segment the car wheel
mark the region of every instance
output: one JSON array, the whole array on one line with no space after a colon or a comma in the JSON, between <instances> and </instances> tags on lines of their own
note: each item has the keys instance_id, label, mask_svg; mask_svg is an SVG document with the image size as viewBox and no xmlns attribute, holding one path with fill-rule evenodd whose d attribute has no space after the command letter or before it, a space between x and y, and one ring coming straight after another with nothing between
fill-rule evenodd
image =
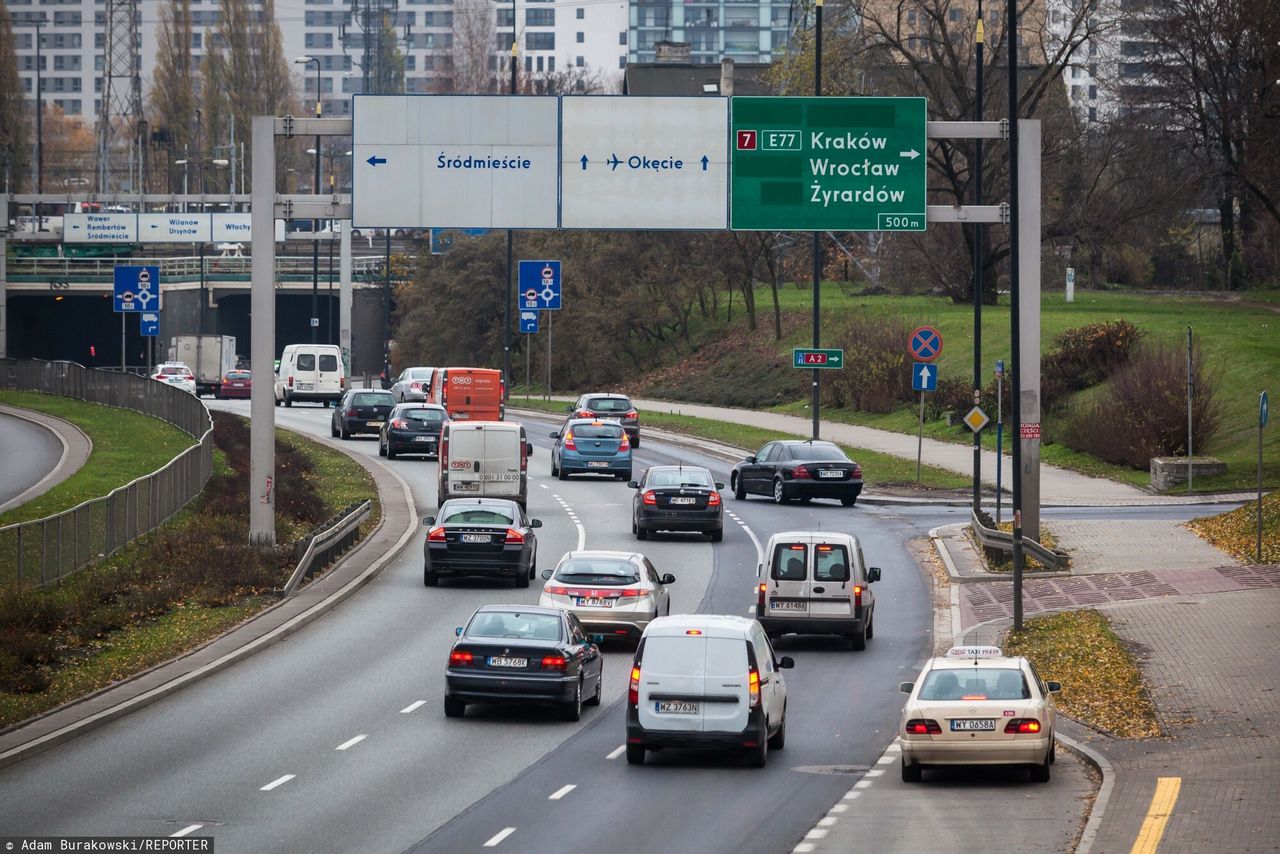
<instances>
[{"instance_id":1,"label":"car wheel","mask_svg":"<svg viewBox=\"0 0 1280 854\"><path fill-rule=\"evenodd\" d=\"M900 765L902 781L908 783L916 783L921 782L922 776L922 767L917 763L908 763L903 756Z\"/></svg>"},{"instance_id":2,"label":"car wheel","mask_svg":"<svg viewBox=\"0 0 1280 854\"><path fill-rule=\"evenodd\" d=\"M1050 781L1051 775L1049 752L1047 752L1043 761L1044 762L1030 766L1030 778L1032 782L1041 783L1046 783Z\"/></svg>"},{"instance_id":3,"label":"car wheel","mask_svg":"<svg viewBox=\"0 0 1280 854\"><path fill-rule=\"evenodd\" d=\"M514 586L517 588L528 588L530 585L530 577L529 573L520 570L514 578Z\"/></svg>"},{"instance_id":4,"label":"car wheel","mask_svg":"<svg viewBox=\"0 0 1280 854\"><path fill-rule=\"evenodd\" d=\"M580 678L576 684L575 689L575 695L573 700L563 705L561 709L561 716L562 720L573 722L579 721L581 718L583 702L582 695L582 679Z\"/></svg>"},{"instance_id":5,"label":"car wheel","mask_svg":"<svg viewBox=\"0 0 1280 854\"><path fill-rule=\"evenodd\" d=\"M758 768L764 768L767 763L769 745L767 738L761 738L756 747L748 748L747 764L751 767Z\"/></svg>"},{"instance_id":6,"label":"car wheel","mask_svg":"<svg viewBox=\"0 0 1280 854\"><path fill-rule=\"evenodd\" d=\"M783 504L788 503L789 499L786 495L784 485L781 479L779 478L774 480L773 489L773 499L776 504Z\"/></svg>"},{"instance_id":7,"label":"car wheel","mask_svg":"<svg viewBox=\"0 0 1280 854\"><path fill-rule=\"evenodd\" d=\"M277 408L281 406L281 401L277 398L275 399L274 400L274 404Z\"/></svg>"},{"instance_id":8,"label":"car wheel","mask_svg":"<svg viewBox=\"0 0 1280 854\"><path fill-rule=\"evenodd\" d=\"M392 450L388 444L386 451L386 456L388 460L395 460L398 456L397 452Z\"/></svg>"},{"instance_id":9,"label":"car wheel","mask_svg":"<svg viewBox=\"0 0 1280 854\"><path fill-rule=\"evenodd\" d=\"M866 649L867 633L865 623L863 629L850 635L851 649L855 651L862 651Z\"/></svg>"},{"instance_id":10,"label":"car wheel","mask_svg":"<svg viewBox=\"0 0 1280 854\"><path fill-rule=\"evenodd\" d=\"M293 403L292 399L287 395L284 400L284 406L288 408L292 407Z\"/></svg>"},{"instance_id":11,"label":"car wheel","mask_svg":"<svg viewBox=\"0 0 1280 854\"><path fill-rule=\"evenodd\" d=\"M640 438L638 433L631 439L631 444L633 448L640 448Z\"/></svg>"},{"instance_id":12,"label":"car wheel","mask_svg":"<svg viewBox=\"0 0 1280 854\"><path fill-rule=\"evenodd\" d=\"M784 706L782 723L772 737L768 738L768 747L772 750L781 750L785 748L786 726L786 711Z\"/></svg>"},{"instance_id":13,"label":"car wheel","mask_svg":"<svg viewBox=\"0 0 1280 854\"><path fill-rule=\"evenodd\" d=\"M733 495L736 500L745 500L747 496L745 489L739 477L735 473L731 478L731 482Z\"/></svg>"},{"instance_id":14,"label":"car wheel","mask_svg":"<svg viewBox=\"0 0 1280 854\"><path fill-rule=\"evenodd\" d=\"M379 445L379 456L386 457L387 455L387 446L380 442Z\"/></svg>"},{"instance_id":15,"label":"car wheel","mask_svg":"<svg viewBox=\"0 0 1280 854\"><path fill-rule=\"evenodd\" d=\"M628 742L626 745L626 760L629 765L640 765L644 764L646 751L642 745Z\"/></svg>"},{"instance_id":16,"label":"car wheel","mask_svg":"<svg viewBox=\"0 0 1280 854\"><path fill-rule=\"evenodd\" d=\"M866 633L866 638L871 640L874 636L874 612L872 609L871 615L867 624Z\"/></svg>"},{"instance_id":17,"label":"car wheel","mask_svg":"<svg viewBox=\"0 0 1280 854\"><path fill-rule=\"evenodd\" d=\"M634 523L633 524L634 532L637 539L642 541L649 540L651 535L650 531Z\"/></svg>"},{"instance_id":18,"label":"car wheel","mask_svg":"<svg viewBox=\"0 0 1280 854\"><path fill-rule=\"evenodd\" d=\"M559 470L554 458L552 458L551 463L551 477L557 477L559 473Z\"/></svg>"},{"instance_id":19,"label":"car wheel","mask_svg":"<svg viewBox=\"0 0 1280 854\"><path fill-rule=\"evenodd\" d=\"M339 438L343 440L348 440L351 434L346 428L345 423L339 421Z\"/></svg>"},{"instance_id":20,"label":"car wheel","mask_svg":"<svg viewBox=\"0 0 1280 854\"><path fill-rule=\"evenodd\" d=\"M331 421L331 438L337 438L339 434L337 429Z\"/></svg>"},{"instance_id":21,"label":"car wheel","mask_svg":"<svg viewBox=\"0 0 1280 854\"><path fill-rule=\"evenodd\" d=\"M632 472L630 470L616 474L618 479L624 482L629 482L632 478Z\"/></svg>"},{"instance_id":22,"label":"car wheel","mask_svg":"<svg viewBox=\"0 0 1280 854\"><path fill-rule=\"evenodd\" d=\"M595 706L601 705L602 699L603 667L602 667L597 679L596 689L592 697L586 701L586 705Z\"/></svg>"},{"instance_id":23,"label":"car wheel","mask_svg":"<svg viewBox=\"0 0 1280 854\"><path fill-rule=\"evenodd\" d=\"M1056 741L1055 736L1051 731L1050 736L1050 745L1049 760L1050 764L1054 764L1056 761Z\"/></svg>"},{"instance_id":24,"label":"car wheel","mask_svg":"<svg viewBox=\"0 0 1280 854\"><path fill-rule=\"evenodd\" d=\"M568 472L561 466L556 472L556 476L559 480L564 481L568 479Z\"/></svg>"},{"instance_id":25,"label":"car wheel","mask_svg":"<svg viewBox=\"0 0 1280 854\"><path fill-rule=\"evenodd\" d=\"M857 496L847 496L840 499L842 506L847 507L851 507L855 505L857 500Z\"/></svg>"},{"instance_id":26,"label":"car wheel","mask_svg":"<svg viewBox=\"0 0 1280 854\"><path fill-rule=\"evenodd\" d=\"M710 542L721 542L723 539L723 528L722 528L712 530L709 534Z\"/></svg>"},{"instance_id":27,"label":"car wheel","mask_svg":"<svg viewBox=\"0 0 1280 854\"><path fill-rule=\"evenodd\" d=\"M424 569L424 586L431 587L437 587L439 582L438 575L429 569Z\"/></svg>"},{"instance_id":28,"label":"car wheel","mask_svg":"<svg viewBox=\"0 0 1280 854\"><path fill-rule=\"evenodd\" d=\"M459 699L450 695L446 695L444 699L444 712L446 717L455 718L463 717L465 715L466 703Z\"/></svg>"}]
</instances>

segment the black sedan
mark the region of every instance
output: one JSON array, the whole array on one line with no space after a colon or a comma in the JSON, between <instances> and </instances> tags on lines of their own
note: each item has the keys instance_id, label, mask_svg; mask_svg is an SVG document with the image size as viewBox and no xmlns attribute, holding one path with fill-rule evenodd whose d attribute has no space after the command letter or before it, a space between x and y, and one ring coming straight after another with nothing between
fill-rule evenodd
<instances>
[{"instance_id":1,"label":"black sedan","mask_svg":"<svg viewBox=\"0 0 1280 854\"><path fill-rule=\"evenodd\" d=\"M768 495L780 504L796 499L806 502L814 498L839 499L846 508L855 504L863 485L861 468L833 443L813 440L787 440L767 443L760 451L737 464L731 475L731 485L735 499L745 499L748 494Z\"/></svg>"},{"instance_id":2,"label":"black sedan","mask_svg":"<svg viewBox=\"0 0 1280 854\"><path fill-rule=\"evenodd\" d=\"M389 414L380 432L379 441L379 454L393 460L400 454L419 454L438 457L439 442L443 426L450 419L444 407L434 404L410 404L398 404Z\"/></svg>"},{"instance_id":3,"label":"black sedan","mask_svg":"<svg viewBox=\"0 0 1280 854\"><path fill-rule=\"evenodd\" d=\"M331 435L345 440L356 434L379 434L385 421L395 405L395 399L390 393L382 390L352 389L345 393L333 413L331 420Z\"/></svg>"},{"instance_id":4,"label":"black sedan","mask_svg":"<svg viewBox=\"0 0 1280 854\"><path fill-rule=\"evenodd\" d=\"M657 531L698 532L709 535L712 542L720 542L723 537L723 503L717 490L723 488L725 484L715 482L707 469L699 467L671 466L655 466L648 469L639 482L633 481L628 485L637 490L633 500L632 531L637 539L644 540Z\"/></svg>"},{"instance_id":5,"label":"black sedan","mask_svg":"<svg viewBox=\"0 0 1280 854\"><path fill-rule=\"evenodd\" d=\"M437 587L440 577L493 577L512 578L516 587L527 587L536 570L537 541L532 529L541 527L542 521L528 518L517 502L504 499L482 498L449 499L440 506L437 516L426 517L424 524L428 529L424 550L424 585Z\"/></svg>"},{"instance_id":6,"label":"black sedan","mask_svg":"<svg viewBox=\"0 0 1280 854\"><path fill-rule=\"evenodd\" d=\"M515 605L486 605L475 612L466 626L455 629L458 638L450 651L446 674L445 715L462 718L469 703L521 702L556 705L564 720L579 721L583 705L600 705L602 694L602 655L575 616L558 608Z\"/></svg>"}]
</instances>

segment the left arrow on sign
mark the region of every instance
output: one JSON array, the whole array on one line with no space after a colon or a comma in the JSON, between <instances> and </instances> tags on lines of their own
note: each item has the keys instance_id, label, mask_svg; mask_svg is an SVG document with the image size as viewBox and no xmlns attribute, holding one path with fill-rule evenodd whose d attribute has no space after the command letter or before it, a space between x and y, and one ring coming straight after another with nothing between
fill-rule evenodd
<instances>
[{"instance_id":1,"label":"left arrow on sign","mask_svg":"<svg viewBox=\"0 0 1280 854\"><path fill-rule=\"evenodd\" d=\"M384 164L387 163L386 158L379 157L375 155L368 158L367 163L372 166L376 166L380 164Z\"/></svg>"}]
</instances>

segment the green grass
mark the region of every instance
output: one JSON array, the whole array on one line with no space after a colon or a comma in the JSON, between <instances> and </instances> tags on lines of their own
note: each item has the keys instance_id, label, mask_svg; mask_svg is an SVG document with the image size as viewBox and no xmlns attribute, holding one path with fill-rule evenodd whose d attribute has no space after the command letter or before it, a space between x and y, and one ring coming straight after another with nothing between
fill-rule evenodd
<instances>
[{"instance_id":1,"label":"green grass","mask_svg":"<svg viewBox=\"0 0 1280 854\"><path fill-rule=\"evenodd\" d=\"M101 497L134 479L158 470L195 442L188 434L161 420L126 409L105 406L65 397L29 392L0 390L0 403L45 413L61 418L79 427L93 443L91 454L85 464L69 478L42 495L0 516L0 526L39 518L71 508L89 499Z\"/></svg>"}]
</instances>

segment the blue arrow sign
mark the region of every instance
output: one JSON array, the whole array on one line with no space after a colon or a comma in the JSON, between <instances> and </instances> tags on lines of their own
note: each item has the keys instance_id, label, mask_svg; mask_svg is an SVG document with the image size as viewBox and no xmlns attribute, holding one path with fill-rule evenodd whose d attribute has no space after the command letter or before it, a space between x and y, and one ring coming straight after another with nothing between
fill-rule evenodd
<instances>
[{"instance_id":1,"label":"blue arrow sign","mask_svg":"<svg viewBox=\"0 0 1280 854\"><path fill-rule=\"evenodd\" d=\"M518 306L522 311L533 310L561 310L561 262L557 260L520 260L519 265L519 301Z\"/></svg>"},{"instance_id":2,"label":"blue arrow sign","mask_svg":"<svg viewBox=\"0 0 1280 854\"><path fill-rule=\"evenodd\" d=\"M380 164L386 164L388 159L374 155L369 157L367 161L368 164L375 167Z\"/></svg>"},{"instance_id":3,"label":"blue arrow sign","mask_svg":"<svg viewBox=\"0 0 1280 854\"><path fill-rule=\"evenodd\" d=\"M154 311L158 306L160 285L158 266L116 266L113 273L114 295L113 307L116 312L128 313Z\"/></svg>"},{"instance_id":4,"label":"blue arrow sign","mask_svg":"<svg viewBox=\"0 0 1280 854\"><path fill-rule=\"evenodd\" d=\"M1264 391L1260 394L1259 417L1259 427L1262 428L1266 426L1269 418L1269 406L1268 393Z\"/></svg>"},{"instance_id":5,"label":"blue arrow sign","mask_svg":"<svg viewBox=\"0 0 1280 854\"><path fill-rule=\"evenodd\" d=\"M158 313L150 313L144 312L139 314L140 328L140 336L145 337L159 337L159 317Z\"/></svg>"},{"instance_id":6,"label":"blue arrow sign","mask_svg":"<svg viewBox=\"0 0 1280 854\"><path fill-rule=\"evenodd\" d=\"M936 391L938 370L936 366L925 363L914 363L912 372L913 391L928 392Z\"/></svg>"},{"instance_id":7,"label":"blue arrow sign","mask_svg":"<svg viewBox=\"0 0 1280 854\"><path fill-rule=\"evenodd\" d=\"M587 169L587 165L589 161L588 157L584 154L581 158L581 164L584 171Z\"/></svg>"},{"instance_id":8,"label":"blue arrow sign","mask_svg":"<svg viewBox=\"0 0 1280 854\"><path fill-rule=\"evenodd\" d=\"M709 162L709 158L705 155L701 159L702 169L705 173L707 170Z\"/></svg>"},{"instance_id":9,"label":"blue arrow sign","mask_svg":"<svg viewBox=\"0 0 1280 854\"><path fill-rule=\"evenodd\" d=\"M539 311L521 310L519 321L519 329L520 333L529 334L536 334L539 330Z\"/></svg>"}]
</instances>

